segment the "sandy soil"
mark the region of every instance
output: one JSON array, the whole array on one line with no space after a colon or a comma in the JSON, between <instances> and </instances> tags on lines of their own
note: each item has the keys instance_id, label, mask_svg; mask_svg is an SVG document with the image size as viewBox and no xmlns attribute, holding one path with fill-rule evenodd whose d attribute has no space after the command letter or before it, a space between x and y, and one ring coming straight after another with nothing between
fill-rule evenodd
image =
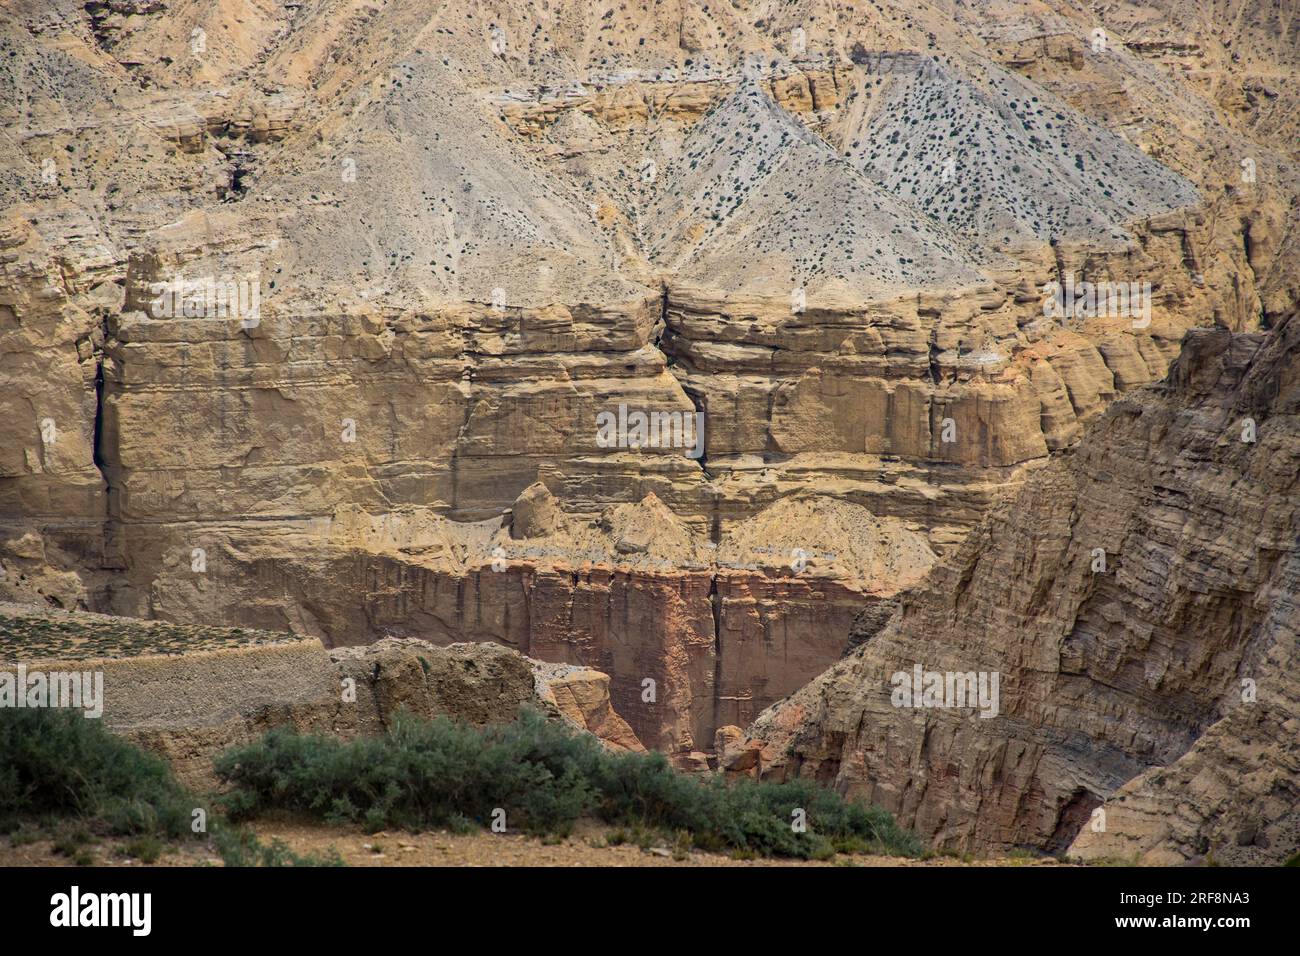
<instances>
[{"instance_id":1,"label":"sandy soil","mask_svg":"<svg viewBox=\"0 0 1300 956\"><path fill-rule=\"evenodd\" d=\"M551 842L519 834L494 834L483 831L467 834L433 831L418 834L395 831L366 834L361 829L279 821L255 823L252 827L265 844L279 838L296 854L328 855L334 849L348 866L616 866L969 866L1060 866L1055 861L1012 858L966 861L946 856L923 861L892 857L840 855L829 861L738 860L722 854L689 852L674 860L672 846L607 845L610 828L594 825L582 827L567 839ZM72 858L54 852L52 841L43 839L28 843L0 836L0 866L72 866ZM200 843L169 847L153 866L223 866L214 848ZM127 854L126 841L104 838L90 847L96 866L147 866Z\"/></svg>"}]
</instances>

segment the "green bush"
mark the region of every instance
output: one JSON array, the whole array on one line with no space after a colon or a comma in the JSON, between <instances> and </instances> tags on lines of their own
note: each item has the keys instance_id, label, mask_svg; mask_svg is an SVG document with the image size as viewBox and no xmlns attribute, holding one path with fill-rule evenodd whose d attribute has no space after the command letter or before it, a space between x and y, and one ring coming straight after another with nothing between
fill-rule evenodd
<instances>
[{"instance_id":1,"label":"green bush","mask_svg":"<svg viewBox=\"0 0 1300 956\"><path fill-rule=\"evenodd\" d=\"M595 740L527 711L513 723L478 729L441 718L429 721L400 714L386 737L349 742L277 729L253 744L230 749L216 760L217 775L234 786L226 807L236 817L275 808L309 813L331 822L356 822L370 829L463 826L465 817L487 827L496 808L505 810L508 827L538 834L567 833L579 818L592 817L636 833L647 829L685 835L700 849L822 859L839 850L916 856L921 848L915 836L899 828L887 812L852 802L807 780L779 783L698 778L674 771L661 754L609 753ZM796 832L791 825L797 808L806 813L807 832Z\"/></svg>"},{"instance_id":2,"label":"green bush","mask_svg":"<svg viewBox=\"0 0 1300 956\"><path fill-rule=\"evenodd\" d=\"M194 800L175 780L164 761L106 732L98 721L85 718L80 712L60 709L4 709L0 709L0 819L78 817L99 824L115 835L152 834L175 838L188 834Z\"/></svg>"},{"instance_id":3,"label":"green bush","mask_svg":"<svg viewBox=\"0 0 1300 956\"><path fill-rule=\"evenodd\" d=\"M24 709L0 708L0 831L16 833L14 844L34 842L37 831L19 826L21 820L38 820L52 837L52 850L86 866L96 862L91 848L97 832L130 837L123 850L144 862L155 862L164 850L161 840L191 838L192 811L203 804L176 781L165 761L105 731L99 721L87 719L79 712L52 708ZM279 840L263 846L251 832L226 826L218 816L208 820L214 844L228 866L318 866L343 864L336 852L326 857L293 855Z\"/></svg>"},{"instance_id":4,"label":"green bush","mask_svg":"<svg viewBox=\"0 0 1300 956\"><path fill-rule=\"evenodd\" d=\"M133 839L123 847L124 852L129 856L147 864L151 864L157 861L164 851L164 846L157 838L150 836L141 836Z\"/></svg>"},{"instance_id":5,"label":"green bush","mask_svg":"<svg viewBox=\"0 0 1300 956\"><path fill-rule=\"evenodd\" d=\"M324 867L345 866L344 861L333 847L325 857L311 854L304 856L293 853L282 840L275 839L268 845L261 842L253 832L245 828L218 827L214 832L214 843L226 867Z\"/></svg>"}]
</instances>

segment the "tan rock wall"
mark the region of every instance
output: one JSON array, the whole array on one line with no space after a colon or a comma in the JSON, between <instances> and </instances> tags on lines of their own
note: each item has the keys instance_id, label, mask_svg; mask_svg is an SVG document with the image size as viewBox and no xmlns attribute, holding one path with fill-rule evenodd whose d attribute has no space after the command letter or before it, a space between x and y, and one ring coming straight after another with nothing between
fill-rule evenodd
<instances>
[{"instance_id":1,"label":"tan rock wall","mask_svg":"<svg viewBox=\"0 0 1300 956\"><path fill-rule=\"evenodd\" d=\"M1300 628L1294 597L1299 525L1300 325L1294 317L1267 337L1206 330L1190 333L1166 383L1139 397L1117 403L1093 425L1075 450L1032 475L1014 497L993 511L887 627L804 689L761 715L748 732L761 743L764 774L814 776L880 803L937 843L974 848L1035 847L1164 862L1202 857L1278 862L1296 851L1297 691L1290 665ZM892 677L919 664L927 671L1000 673L1000 706L996 717L981 717L971 708L895 707ZM1104 809L1105 831L1092 833L1093 810ZM1257 441L1242 441L1245 418L1255 421Z\"/></svg>"},{"instance_id":2,"label":"tan rock wall","mask_svg":"<svg viewBox=\"0 0 1300 956\"><path fill-rule=\"evenodd\" d=\"M854 616L876 598L829 576L779 578L763 572L540 567L511 561L500 573L487 566L456 573L381 554L324 550L302 555L236 541L228 550L213 549L208 575L194 575L184 563L159 573L153 613L176 620L188 620L200 606L209 617L273 630L292 629L314 634L331 646L361 645L385 636L418 637L442 645L467 640L496 642L539 660L591 667L610 675L611 703L646 745L673 754L709 749L717 725L747 720L824 669L844 652Z\"/></svg>"}]
</instances>

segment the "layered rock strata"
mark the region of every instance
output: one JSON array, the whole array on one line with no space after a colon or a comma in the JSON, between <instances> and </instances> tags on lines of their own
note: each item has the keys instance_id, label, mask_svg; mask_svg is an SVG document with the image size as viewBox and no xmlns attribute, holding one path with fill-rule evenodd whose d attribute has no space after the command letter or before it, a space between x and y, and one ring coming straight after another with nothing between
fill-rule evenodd
<instances>
[{"instance_id":1,"label":"layered rock strata","mask_svg":"<svg viewBox=\"0 0 1300 956\"><path fill-rule=\"evenodd\" d=\"M955 548L996 499L1072 444L1114 398L1162 377L1185 328L1218 322L1235 330L1275 325L1299 298L1293 134L1277 79L1295 72L1294 26L1267 8L1217 22L1158 2L1105 13L1129 38L1095 48L1096 14L1060 4L877 3L818 10L687 4L662 17L603 1L500 6L308 0L302 4L157 3L14 0L0 15L0 597L140 616L285 628L338 645L396 636L489 640L611 673L612 692L646 741L680 755L707 749L719 724L746 721L840 655L855 616L893 598L919 575L884 568L897 541L919 535L932 556ZM674 543L605 528L576 545L515 521L538 480L580 526L656 499ZM1044 315L1045 285L1070 281L1151 284L1138 315ZM863 510L855 524L889 531L847 560L842 528L775 537L775 528L803 528L806 513L771 511L812 490ZM705 423L702 443L601 442L597 419L625 408ZM758 529L763 554L728 555L726 542Z\"/></svg>"},{"instance_id":2,"label":"layered rock strata","mask_svg":"<svg viewBox=\"0 0 1300 956\"><path fill-rule=\"evenodd\" d=\"M1280 862L1296 852L1300 803L1300 692L1293 670L1300 639L1300 487L1300 319L1293 315L1268 334L1234 334L1222 329L1191 331L1165 382L1118 402L1090 427L1077 447L1036 472L901 604L895 618L849 657L753 722L748 745L728 730L729 764L750 764L767 777L812 776L881 804L936 843L971 849L1023 847L1157 863L1212 859L1235 862ZM952 694L946 677L1001 675L991 706ZM915 669L940 677L934 695L912 686Z\"/></svg>"},{"instance_id":3,"label":"layered rock strata","mask_svg":"<svg viewBox=\"0 0 1300 956\"><path fill-rule=\"evenodd\" d=\"M202 607L202 617L317 637L331 647L389 637L418 637L432 642L495 641L535 658L596 668L610 675L613 702L646 744L677 755L709 749L717 724L744 722L818 673L844 653L850 624L863 607L890 598L920 579L935 558L921 529L893 519L877 519L861 507L819 497L786 500L742 524L717 544L679 519L651 493L642 502L607 509L597 520L569 517L543 484L527 490L504 521L456 522L427 510L378 515L347 507L320 521L290 523L271 536L254 523L195 524L182 541L157 534L133 547L136 561L154 569L146 605L122 605L126 613L184 621ZM13 580L23 586L21 565L14 561Z\"/></svg>"}]
</instances>

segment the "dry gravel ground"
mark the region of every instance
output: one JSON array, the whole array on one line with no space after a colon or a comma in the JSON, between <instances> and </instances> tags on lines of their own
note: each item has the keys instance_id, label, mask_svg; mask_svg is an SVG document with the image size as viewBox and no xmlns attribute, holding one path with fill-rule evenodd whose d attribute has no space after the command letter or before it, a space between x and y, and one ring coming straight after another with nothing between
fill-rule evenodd
<instances>
[{"instance_id":1,"label":"dry gravel ground","mask_svg":"<svg viewBox=\"0 0 1300 956\"><path fill-rule=\"evenodd\" d=\"M433 831L417 834L395 831L368 834L357 828L328 827L313 823L259 822L253 827L264 844L280 838L294 853L325 856L335 849L348 866L555 866L559 867L694 866L1041 866L1052 867L1064 865L1052 860L1009 858L965 861L948 856L921 861L894 857L840 855L829 861L778 860L774 859L738 860L723 854L692 852L674 860L671 846L658 846L643 850L632 844L610 846L605 843L611 828L593 825L580 828L568 839L553 843L520 834L494 834L483 831L467 834ZM43 840L17 845L11 837L0 837L0 866L72 866L72 859L54 852L51 840ZM185 845L167 851L154 863L159 866L219 866L223 864L212 848ZM125 841L103 839L92 847L95 866L146 866L126 853Z\"/></svg>"}]
</instances>

